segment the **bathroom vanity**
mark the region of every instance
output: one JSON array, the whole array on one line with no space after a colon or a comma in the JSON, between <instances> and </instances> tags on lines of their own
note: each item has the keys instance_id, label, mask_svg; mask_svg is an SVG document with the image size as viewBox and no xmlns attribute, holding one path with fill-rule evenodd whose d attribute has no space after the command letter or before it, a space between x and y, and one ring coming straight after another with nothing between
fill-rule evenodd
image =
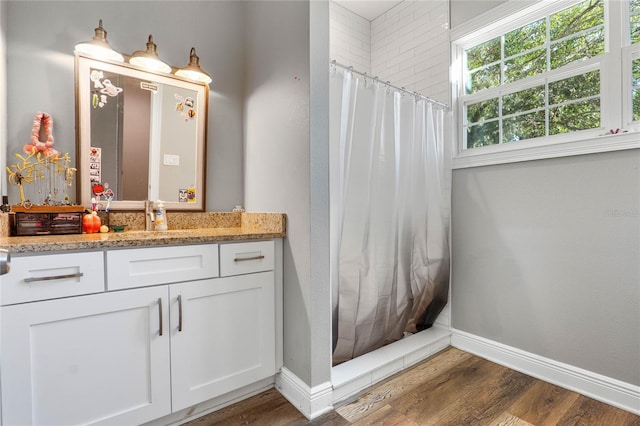
<instances>
[{"instance_id":1,"label":"bathroom vanity","mask_svg":"<svg viewBox=\"0 0 640 426\"><path fill-rule=\"evenodd\" d=\"M210 89L207 81L193 77L198 58L192 46L189 66L171 73L149 70L132 60L138 53L100 58L88 45L108 46L101 19L92 41L78 45L74 67L76 106L76 150L78 219L85 208L110 211L103 222L111 227L126 226L126 232L9 237L9 214L0 213L0 246L11 251L11 271L2 277L0 289L0 358L1 416L3 425L142 424L174 424L200 415L273 386L282 364L282 261L285 215L279 214L205 212L208 106ZM166 232L147 231L149 200L163 201ZM39 235L48 217L24 225ZM39 195L22 208L29 210L51 200ZM52 115L46 114L45 129L53 129ZM37 125L33 147L41 146ZM146 48L155 51L151 36Z\"/></svg>"},{"instance_id":2,"label":"bathroom vanity","mask_svg":"<svg viewBox=\"0 0 640 426\"><path fill-rule=\"evenodd\" d=\"M241 225L236 227L208 228L162 232L133 232L64 236L0 238L0 244L12 251L11 271L1 279L2 424L141 424L176 413L183 418L234 398L242 398L242 390L271 383L282 362L282 239L285 235L283 215L272 215L282 226Z\"/></svg>"}]
</instances>

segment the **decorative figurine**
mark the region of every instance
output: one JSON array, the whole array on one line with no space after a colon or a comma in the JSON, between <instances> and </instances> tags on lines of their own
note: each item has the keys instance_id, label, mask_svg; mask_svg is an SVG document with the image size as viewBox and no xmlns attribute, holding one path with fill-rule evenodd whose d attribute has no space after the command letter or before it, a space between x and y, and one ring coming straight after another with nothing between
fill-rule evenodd
<instances>
[{"instance_id":1,"label":"decorative figurine","mask_svg":"<svg viewBox=\"0 0 640 426\"><path fill-rule=\"evenodd\" d=\"M74 173L78 170L68 165L71 161L68 153L61 155L59 151L54 149L53 124L53 119L51 115L45 112L38 112L35 116L31 133L31 143L24 145L23 150L26 156L19 153L14 154L21 161L6 167L9 182L19 187L20 199L20 205L27 208L32 207L35 203L25 197L24 184L35 184L38 194L39 202L45 206L67 205L71 204L65 189L72 186ZM41 142L40 138L43 128L46 140ZM57 200L61 194L62 201Z\"/></svg>"}]
</instances>

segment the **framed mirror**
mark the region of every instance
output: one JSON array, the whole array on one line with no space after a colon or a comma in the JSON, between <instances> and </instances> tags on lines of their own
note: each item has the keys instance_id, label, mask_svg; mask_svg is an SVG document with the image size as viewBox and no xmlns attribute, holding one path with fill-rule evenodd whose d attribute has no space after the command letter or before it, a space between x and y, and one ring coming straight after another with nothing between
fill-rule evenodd
<instances>
[{"instance_id":1,"label":"framed mirror","mask_svg":"<svg viewBox=\"0 0 640 426\"><path fill-rule=\"evenodd\" d=\"M209 87L205 84L186 80L171 74L158 74L141 70L126 64L101 61L76 53L75 62L78 183L77 181L78 202L85 206L90 206L93 198L105 205L111 199L108 208L118 210L144 210L144 200L164 201L167 210L204 210L205 203L206 137Z\"/></svg>"}]
</instances>

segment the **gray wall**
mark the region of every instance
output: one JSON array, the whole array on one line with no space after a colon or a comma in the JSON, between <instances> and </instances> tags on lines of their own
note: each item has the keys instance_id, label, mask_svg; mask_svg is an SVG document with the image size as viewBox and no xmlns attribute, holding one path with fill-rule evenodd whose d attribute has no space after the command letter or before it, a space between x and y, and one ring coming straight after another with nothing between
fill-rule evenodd
<instances>
[{"instance_id":1,"label":"gray wall","mask_svg":"<svg viewBox=\"0 0 640 426\"><path fill-rule=\"evenodd\" d=\"M91 38L100 17L108 34L108 40L114 49L127 54L144 47L149 34L153 34L160 57L173 66L186 66L190 47L196 47L202 67L214 76L210 93L207 156L207 210L231 210L235 204L243 204L242 121L244 70L244 19L242 2L227 1L201 2L93 1L13 1L1 3L7 14L7 124L9 161L29 142L32 123L36 111L46 111L54 117L55 148L63 152L70 152L75 163L75 116L73 50L76 43ZM11 186L9 194L11 203L18 202L17 189Z\"/></svg>"},{"instance_id":2,"label":"gray wall","mask_svg":"<svg viewBox=\"0 0 640 426\"><path fill-rule=\"evenodd\" d=\"M454 328L533 353L640 386L640 217L640 150L624 151L457 170L453 172L452 227L453 272L452 277L452 324Z\"/></svg>"},{"instance_id":3,"label":"gray wall","mask_svg":"<svg viewBox=\"0 0 640 426\"><path fill-rule=\"evenodd\" d=\"M640 150L617 152L454 170L452 192L452 326L456 329L636 385L640 385L640 206ZM451 0L451 20L453 29L503 1Z\"/></svg>"},{"instance_id":4,"label":"gray wall","mask_svg":"<svg viewBox=\"0 0 640 426\"><path fill-rule=\"evenodd\" d=\"M328 253L321 253L325 243L328 248L328 204L325 197L328 186L328 117L328 2L247 2L247 22L245 133L245 203L249 211L286 211L288 237L284 246L284 365L311 387L330 380L330 334L328 268L322 269L323 262L328 261ZM322 65L310 68L310 58L319 60ZM314 38L310 39L310 12L312 16Z\"/></svg>"},{"instance_id":5,"label":"gray wall","mask_svg":"<svg viewBox=\"0 0 640 426\"><path fill-rule=\"evenodd\" d=\"M7 181L5 169L6 165L6 149L2 149L7 145L7 121L6 112L7 103L6 89L7 91L6 82L7 71L6 68L6 38L7 16L7 2L0 0L0 195L6 194L6 189Z\"/></svg>"},{"instance_id":6,"label":"gray wall","mask_svg":"<svg viewBox=\"0 0 640 426\"><path fill-rule=\"evenodd\" d=\"M330 381L332 361L330 264L329 161L329 74L326 67L330 57L329 50L329 1L311 1L310 6L310 64L311 68L310 85L310 233L311 240L310 297L311 302L310 315L312 325L310 339L312 359L311 374L311 386Z\"/></svg>"}]
</instances>

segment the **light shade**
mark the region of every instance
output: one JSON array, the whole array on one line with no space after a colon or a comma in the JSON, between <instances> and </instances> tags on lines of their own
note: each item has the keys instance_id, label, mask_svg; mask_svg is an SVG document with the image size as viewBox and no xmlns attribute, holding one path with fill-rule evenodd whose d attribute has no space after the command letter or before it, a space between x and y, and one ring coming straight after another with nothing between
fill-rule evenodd
<instances>
[{"instance_id":1,"label":"light shade","mask_svg":"<svg viewBox=\"0 0 640 426\"><path fill-rule=\"evenodd\" d=\"M196 54L195 48L191 47L189 63L186 67L180 69L175 72L176 75L185 78L201 82L208 84L212 82L211 76L202 70L199 65L199 58Z\"/></svg>"},{"instance_id":2,"label":"light shade","mask_svg":"<svg viewBox=\"0 0 640 426\"><path fill-rule=\"evenodd\" d=\"M107 41L107 31L103 28L101 18L99 21L99 26L95 30L95 36L90 40L76 45L75 50L81 53L98 58L121 62L125 61L122 55L111 48Z\"/></svg>"},{"instance_id":3,"label":"light shade","mask_svg":"<svg viewBox=\"0 0 640 426\"><path fill-rule=\"evenodd\" d=\"M157 47L153 40L152 36L150 33L145 51L138 51L134 52L129 60L130 63L139 67L152 71L168 73L171 72L171 67L167 64L160 60L157 54Z\"/></svg>"}]
</instances>

